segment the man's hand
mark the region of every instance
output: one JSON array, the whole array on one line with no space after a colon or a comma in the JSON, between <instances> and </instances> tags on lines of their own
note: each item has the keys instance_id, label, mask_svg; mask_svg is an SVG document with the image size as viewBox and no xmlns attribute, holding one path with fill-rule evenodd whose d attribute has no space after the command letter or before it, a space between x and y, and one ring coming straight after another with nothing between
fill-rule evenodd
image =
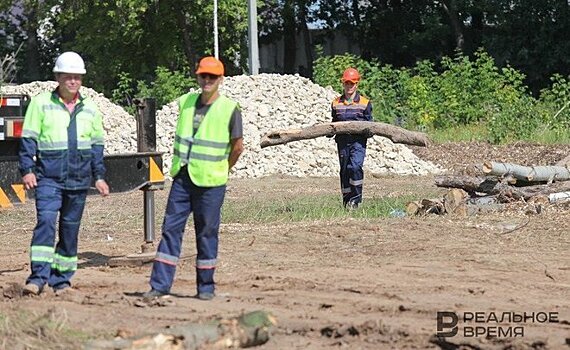
<instances>
[{"instance_id":1,"label":"man's hand","mask_svg":"<svg viewBox=\"0 0 570 350\"><path fill-rule=\"evenodd\" d=\"M29 173L25 175L24 175L22 179L26 190L30 190L36 187L37 187L37 181L36 177L34 173Z\"/></svg>"},{"instance_id":2,"label":"man's hand","mask_svg":"<svg viewBox=\"0 0 570 350\"><path fill-rule=\"evenodd\" d=\"M98 190L101 195L102 196L104 197L109 195L109 187L105 180L100 179L102 180L96 180L95 185L96 189Z\"/></svg>"}]
</instances>

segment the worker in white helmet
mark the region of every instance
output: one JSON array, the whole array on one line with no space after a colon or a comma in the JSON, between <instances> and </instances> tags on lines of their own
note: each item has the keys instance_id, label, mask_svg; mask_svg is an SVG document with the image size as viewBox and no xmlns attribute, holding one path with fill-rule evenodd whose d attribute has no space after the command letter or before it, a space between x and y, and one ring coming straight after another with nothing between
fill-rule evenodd
<instances>
[{"instance_id":1,"label":"worker in white helmet","mask_svg":"<svg viewBox=\"0 0 570 350\"><path fill-rule=\"evenodd\" d=\"M31 263L31 273L23 290L24 295L39 295L47 284L58 296L69 293L72 289L70 280L77 268L77 252L79 228L87 193L94 178L95 186L101 195L106 196L110 190L104 179L105 169L103 161L104 135L101 114L92 100L80 94L83 76L86 72L83 59L76 52L65 52L58 57L53 68L58 85L54 91L42 93L32 98L26 112L19 153L19 166L25 188L29 190L35 189L37 221L33 234L30 251ZM58 213L59 217L58 240L56 245L55 239Z\"/></svg>"}]
</instances>

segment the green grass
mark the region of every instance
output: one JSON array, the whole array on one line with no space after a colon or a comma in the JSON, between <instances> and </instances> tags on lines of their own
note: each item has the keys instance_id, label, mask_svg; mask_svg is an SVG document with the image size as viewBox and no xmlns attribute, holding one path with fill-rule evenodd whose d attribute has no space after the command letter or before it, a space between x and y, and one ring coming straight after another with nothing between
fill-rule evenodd
<instances>
[{"instance_id":1,"label":"green grass","mask_svg":"<svg viewBox=\"0 0 570 350\"><path fill-rule=\"evenodd\" d=\"M431 140L436 143L452 142L473 141L484 141L488 140L488 133L485 125L471 125L467 126L459 126L453 127L446 129L435 129L427 132Z\"/></svg>"},{"instance_id":2,"label":"green grass","mask_svg":"<svg viewBox=\"0 0 570 350\"><path fill-rule=\"evenodd\" d=\"M543 144L570 144L570 130L566 130L564 131L558 132L551 130L540 130L540 127L533 135L530 139L524 141L530 141Z\"/></svg>"},{"instance_id":3,"label":"green grass","mask_svg":"<svg viewBox=\"0 0 570 350\"><path fill-rule=\"evenodd\" d=\"M13 310L10 314L0 315L0 348L11 349L73 349L77 348L91 337L88 334L80 330L71 328L70 322L64 309L50 309L43 313L39 313L22 310Z\"/></svg>"},{"instance_id":4,"label":"green grass","mask_svg":"<svg viewBox=\"0 0 570 350\"><path fill-rule=\"evenodd\" d=\"M305 196L293 198L253 199L247 202L239 201L226 201L222 209L223 223L259 223L282 222L296 222L308 220L316 220L336 218L369 218L390 217L393 210L405 210L405 204L418 198L411 196L406 196L391 198L382 198L378 197L366 198L363 203L357 210L349 211L343 208L339 195L323 195L321 196Z\"/></svg>"}]
</instances>

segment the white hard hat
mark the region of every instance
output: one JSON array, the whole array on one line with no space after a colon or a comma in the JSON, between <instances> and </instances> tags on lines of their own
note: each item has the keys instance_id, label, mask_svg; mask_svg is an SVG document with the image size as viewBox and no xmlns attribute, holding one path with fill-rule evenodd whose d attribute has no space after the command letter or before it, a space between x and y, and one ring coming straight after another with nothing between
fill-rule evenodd
<instances>
[{"instance_id":1,"label":"white hard hat","mask_svg":"<svg viewBox=\"0 0 570 350\"><path fill-rule=\"evenodd\" d=\"M63 73L82 74L86 74L85 66L84 62L80 55L72 51L68 51L61 54L57 59L54 66L53 71L55 73Z\"/></svg>"}]
</instances>

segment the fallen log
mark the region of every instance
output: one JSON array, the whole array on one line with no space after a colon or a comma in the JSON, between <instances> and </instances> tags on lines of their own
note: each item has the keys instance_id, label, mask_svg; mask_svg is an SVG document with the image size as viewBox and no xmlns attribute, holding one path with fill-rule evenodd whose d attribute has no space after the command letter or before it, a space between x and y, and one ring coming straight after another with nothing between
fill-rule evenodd
<instances>
[{"instance_id":1,"label":"fallen log","mask_svg":"<svg viewBox=\"0 0 570 350\"><path fill-rule=\"evenodd\" d=\"M443 175L435 177L435 183L437 187L456 188L462 189L470 193L475 193L475 192L491 194L498 194L501 188L504 184L500 182L498 178L477 176L463 176Z\"/></svg>"},{"instance_id":2,"label":"fallen log","mask_svg":"<svg viewBox=\"0 0 570 350\"><path fill-rule=\"evenodd\" d=\"M570 179L570 171L565 166L524 166L516 164L496 162L484 162L483 167L483 172L488 175L501 176L511 175L517 179L532 182L542 182L565 181Z\"/></svg>"},{"instance_id":3,"label":"fallen log","mask_svg":"<svg viewBox=\"0 0 570 350\"><path fill-rule=\"evenodd\" d=\"M418 146L428 146L429 142L428 136L424 133L406 130L406 129L385 123L360 121L350 121L346 122L339 122L319 124L303 128L280 130L272 131L262 136L261 141L261 148L278 145L300 140L311 139L323 136L332 136L336 134L363 135L368 136L377 135L387 137L395 143L399 143Z\"/></svg>"},{"instance_id":4,"label":"fallen log","mask_svg":"<svg viewBox=\"0 0 570 350\"><path fill-rule=\"evenodd\" d=\"M187 324L164 329L156 333L137 336L123 339L91 341L85 345L84 350L168 350L201 349L206 346L210 349L241 348L256 346L266 343L269 338L269 329L276 324L275 318L269 313L262 311L254 311L235 318L224 319L205 324Z\"/></svg>"},{"instance_id":5,"label":"fallen log","mask_svg":"<svg viewBox=\"0 0 570 350\"><path fill-rule=\"evenodd\" d=\"M441 187L456 188L460 188L468 192L474 193L476 192L489 194L498 196L502 202L510 200L516 200L521 199L528 200L533 197L538 195L547 196L552 193L562 192L566 192L570 191L570 181L564 181L547 184L519 187L511 186L496 179L498 178L461 176L437 176L435 179L436 186Z\"/></svg>"}]
</instances>

